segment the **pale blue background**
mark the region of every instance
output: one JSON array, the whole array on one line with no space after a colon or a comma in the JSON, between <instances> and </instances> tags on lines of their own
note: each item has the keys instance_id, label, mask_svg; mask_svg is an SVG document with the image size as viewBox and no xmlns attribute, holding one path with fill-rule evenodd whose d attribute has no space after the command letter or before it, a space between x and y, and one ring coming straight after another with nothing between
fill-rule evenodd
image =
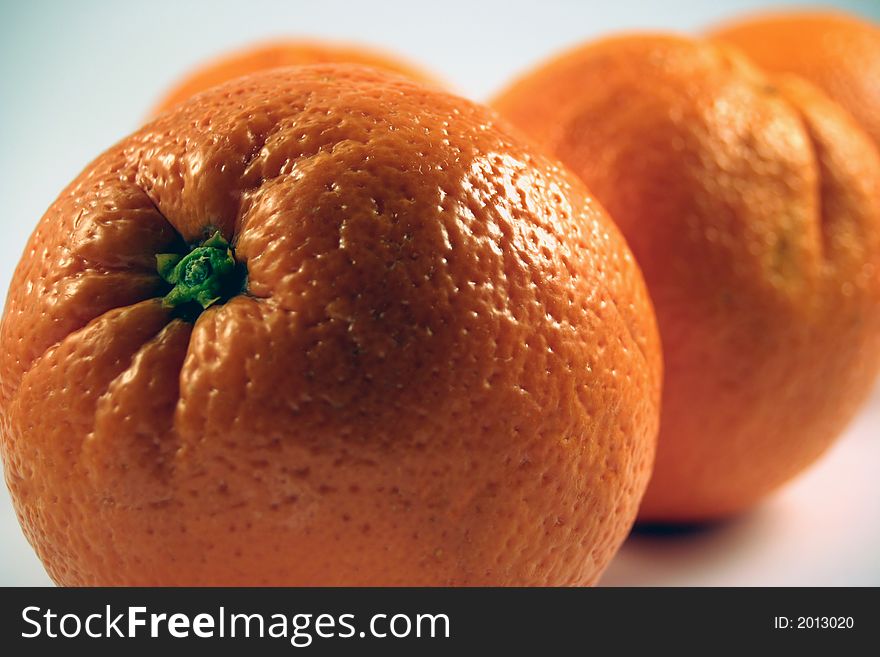
<instances>
[{"instance_id":1,"label":"pale blue background","mask_svg":"<svg viewBox=\"0 0 880 657\"><path fill-rule=\"evenodd\" d=\"M573 1L388 1L344 2L325 0L310 2L149 0L142 2L2 2L0 6L0 199L0 290L6 290L13 268L35 223L60 191L96 154L134 129L168 85L193 65L225 50L267 37L304 36L358 41L398 52L438 73L462 94L483 100L515 74L562 47L608 31L637 28L695 30L730 15L767 6L765 2L724 0L637 2L631 0ZM717 532L678 539L639 537L629 543L606 577L606 583L819 584L880 583L880 485L874 473L879 462L880 398L876 393L870 407L828 459L758 512ZM37 584L49 581L21 535L4 488L0 489L0 584ZM825 3L880 19L880 0Z\"/></svg>"}]
</instances>

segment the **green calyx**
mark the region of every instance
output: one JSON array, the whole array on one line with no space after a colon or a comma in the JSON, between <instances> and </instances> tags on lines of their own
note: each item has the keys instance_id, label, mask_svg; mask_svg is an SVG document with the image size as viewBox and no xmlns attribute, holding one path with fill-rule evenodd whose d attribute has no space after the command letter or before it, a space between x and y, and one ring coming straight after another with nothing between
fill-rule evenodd
<instances>
[{"instance_id":1,"label":"green calyx","mask_svg":"<svg viewBox=\"0 0 880 657\"><path fill-rule=\"evenodd\" d=\"M162 300L166 307L178 307L195 302L205 309L223 298L236 278L236 265L231 248L218 230L210 237L184 255L171 253L157 254L156 259L158 274L173 287Z\"/></svg>"}]
</instances>

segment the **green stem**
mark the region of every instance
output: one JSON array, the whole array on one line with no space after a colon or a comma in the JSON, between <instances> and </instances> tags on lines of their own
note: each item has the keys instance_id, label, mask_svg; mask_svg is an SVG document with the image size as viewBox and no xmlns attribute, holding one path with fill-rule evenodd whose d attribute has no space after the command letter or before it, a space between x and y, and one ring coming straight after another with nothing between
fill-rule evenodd
<instances>
[{"instance_id":1,"label":"green stem","mask_svg":"<svg viewBox=\"0 0 880 657\"><path fill-rule=\"evenodd\" d=\"M218 231L200 245L194 248L187 254L157 254L156 259L158 272L165 281L174 286L163 299L163 304L168 307L176 307L196 301L204 309L221 299L224 291L228 290L230 281L235 277L236 264L228 243Z\"/></svg>"}]
</instances>

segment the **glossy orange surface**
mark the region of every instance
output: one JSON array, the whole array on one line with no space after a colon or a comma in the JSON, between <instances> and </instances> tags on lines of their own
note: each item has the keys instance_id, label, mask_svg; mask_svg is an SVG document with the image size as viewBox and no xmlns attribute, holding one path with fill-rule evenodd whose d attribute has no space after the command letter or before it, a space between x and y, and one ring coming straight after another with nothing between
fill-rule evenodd
<instances>
[{"instance_id":1,"label":"glossy orange surface","mask_svg":"<svg viewBox=\"0 0 880 657\"><path fill-rule=\"evenodd\" d=\"M365 68L321 65L256 75L210 90L160 117L100 156L66 189L41 220L14 275L0 332L0 414L7 479L25 532L58 584L447 585L593 584L629 532L652 465L659 412L661 362L654 316L639 269L616 228L580 183L512 135L482 106ZM156 272L155 257L211 234L218 227L248 271L247 291L208 308L192 324L171 315L158 298L167 290Z\"/></svg>"},{"instance_id":2,"label":"glossy orange surface","mask_svg":"<svg viewBox=\"0 0 880 657\"><path fill-rule=\"evenodd\" d=\"M818 458L852 417L869 390L880 366L880 158L869 138L847 113L810 84L788 76L765 76L735 52L706 42L665 35L628 35L587 44L541 66L510 86L494 103L501 113L577 172L619 225L645 274L658 317L666 370L657 466L639 516L651 521L698 521L729 515L751 506Z\"/></svg>"}]
</instances>

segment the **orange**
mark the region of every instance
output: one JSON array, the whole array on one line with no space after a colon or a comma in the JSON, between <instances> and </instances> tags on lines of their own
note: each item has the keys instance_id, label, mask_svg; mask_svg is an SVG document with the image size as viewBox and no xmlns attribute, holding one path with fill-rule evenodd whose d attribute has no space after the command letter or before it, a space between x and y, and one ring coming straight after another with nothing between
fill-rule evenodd
<instances>
[{"instance_id":1,"label":"orange","mask_svg":"<svg viewBox=\"0 0 880 657\"><path fill-rule=\"evenodd\" d=\"M871 136L876 144L880 145L880 27L866 20L842 13L815 10L761 15L720 26L713 33L714 37L739 48L763 68L769 71L794 73L810 80L851 113Z\"/></svg>"},{"instance_id":2,"label":"orange","mask_svg":"<svg viewBox=\"0 0 880 657\"><path fill-rule=\"evenodd\" d=\"M472 103L365 67L295 67L243 78L188 100L95 159L52 205L33 234L13 279L0 331L0 412L7 479L24 531L58 584L199 585L577 585L594 583L631 528L652 464L659 415L660 343L644 281L624 240L582 184L497 124L493 112Z\"/></svg>"},{"instance_id":3,"label":"orange","mask_svg":"<svg viewBox=\"0 0 880 657\"><path fill-rule=\"evenodd\" d=\"M880 159L869 138L844 110L806 82L787 76L766 77L736 53L710 43L674 36L634 34L587 44L539 67L509 87L494 103L501 112L579 175L622 229L643 271L656 309L664 351L665 375L657 464L639 516L648 521L694 522L726 516L749 508L818 458L846 425L868 393L880 365Z\"/></svg>"},{"instance_id":4,"label":"orange","mask_svg":"<svg viewBox=\"0 0 880 657\"><path fill-rule=\"evenodd\" d=\"M433 77L398 57L362 46L300 40L282 40L255 44L217 58L195 69L168 91L152 112L154 116L209 88L236 78L269 69L289 66L339 63L347 63L373 67L402 75L413 80L437 86L437 81Z\"/></svg>"}]
</instances>

